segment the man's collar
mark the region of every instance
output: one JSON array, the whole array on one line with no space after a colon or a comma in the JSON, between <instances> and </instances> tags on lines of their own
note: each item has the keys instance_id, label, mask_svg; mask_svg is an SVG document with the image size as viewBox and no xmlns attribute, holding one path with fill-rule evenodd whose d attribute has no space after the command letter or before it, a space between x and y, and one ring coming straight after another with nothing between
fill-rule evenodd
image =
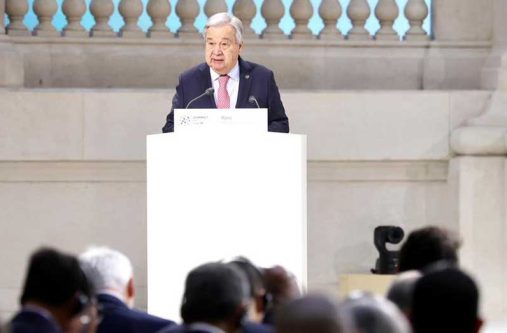
<instances>
[{"instance_id":1,"label":"man's collar","mask_svg":"<svg viewBox=\"0 0 507 333\"><path fill-rule=\"evenodd\" d=\"M234 80L239 81L240 72L239 69L239 60L236 64L228 74L229 77ZM221 74L216 73L210 66L210 73L212 82L218 79L220 75Z\"/></svg>"},{"instance_id":2,"label":"man's collar","mask_svg":"<svg viewBox=\"0 0 507 333\"><path fill-rule=\"evenodd\" d=\"M211 333L225 333L223 330L215 326L208 323L200 322L196 322L189 325L188 326L190 329L191 330L203 331Z\"/></svg>"}]
</instances>

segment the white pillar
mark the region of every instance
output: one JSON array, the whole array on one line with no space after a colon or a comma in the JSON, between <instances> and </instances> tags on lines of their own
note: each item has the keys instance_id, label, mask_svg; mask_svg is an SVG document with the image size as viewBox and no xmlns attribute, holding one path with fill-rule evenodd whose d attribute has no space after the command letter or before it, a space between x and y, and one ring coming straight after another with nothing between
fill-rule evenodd
<instances>
[{"instance_id":1,"label":"white pillar","mask_svg":"<svg viewBox=\"0 0 507 333\"><path fill-rule=\"evenodd\" d=\"M166 38L173 37L169 29L166 25L167 18L168 18L171 12L171 6L169 0L150 0L147 6L147 10L148 14L153 21L153 25L149 28L148 33L148 37L155 38Z\"/></svg>"},{"instance_id":2,"label":"white pillar","mask_svg":"<svg viewBox=\"0 0 507 333\"><path fill-rule=\"evenodd\" d=\"M17 51L15 47L11 42L9 37L5 35L6 30L4 26L4 16L6 12L6 0L0 0L0 87L19 87L23 86L24 78L24 71L23 58ZM16 5L11 2L10 5L11 15L18 15L23 17L28 8L26 1L19 0L17 9L20 11L15 10ZM24 31L28 31L23 24ZM12 14L16 12L20 14Z\"/></svg>"},{"instance_id":3,"label":"white pillar","mask_svg":"<svg viewBox=\"0 0 507 333\"><path fill-rule=\"evenodd\" d=\"M6 29L7 34L13 36L27 36L31 34L30 32L23 22L24 17L28 11L28 0L6 0L5 5L5 10L10 22L7 26Z\"/></svg>"},{"instance_id":4,"label":"white pillar","mask_svg":"<svg viewBox=\"0 0 507 333\"><path fill-rule=\"evenodd\" d=\"M429 40L429 36L426 32L422 27L424 21L427 17L429 12L428 7L426 4L425 0L409 0L405 8L404 12L407 19L408 19L410 28L406 33L404 37L405 40Z\"/></svg>"},{"instance_id":5,"label":"white pillar","mask_svg":"<svg viewBox=\"0 0 507 333\"><path fill-rule=\"evenodd\" d=\"M377 31L375 36L377 40L399 40L399 37L397 33L393 28L394 21L399 16L399 10L395 0L379 0L379 1L375 9L375 14L380 23L381 28Z\"/></svg>"},{"instance_id":6,"label":"white pillar","mask_svg":"<svg viewBox=\"0 0 507 333\"><path fill-rule=\"evenodd\" d=\"M69 37L67 36L78 37L84 37L88 36L88 33L81 24L82 17L86 12L86 5L84 0L64 0L62 9L67 19L68 23L63 29L63 35Z\"/></svg>"},{"instance_id":7,"label":"white pillar","mask_svg":"<svg viewBox=\"0 0 507 333\"><path fill-rule=\"evenodd\" d=\"M451 160L449 170L449 182L452 197L454 217L458 224L458 229L463 243L460 253L460 265L472 274L478 282L480 289L481 315L485 317L486 323L505 319L507 312L507 214L507 166L505 156L459 156Z\"/></svg>"},{"instance_id":8,"label":"white pillar","mask_svg":"<svg viewBox=\"0 0 507 333\"><path fill-rule=\"evenodd\" d=\"M265 0L261 8L261 13L265 20L267 25L262 34L262 38L267 39L281 39L286 38L283 32L279 26L279 23L285 12L285 9L281 0Z\"/></svg>"},{"instance_id":9,"label":"white pillar","mask_svg":"<svg viewBox=\"0 0 507 333\"><path fill-rule=\"evenodd\" d=\"M313 14L313 8L311 2L308 0L294 0L290 8L290 13L295 22L295 26L291 33L291 39L312 39L313 37L311 30L308 27L308 23Z\"/></svg>"},{"instance_id":10,"label":"white pillar","mask_svg":"<svg viewBox=\"0 0 507 333\"><path fill-rule=\"evenodd\" d=\"M116 34L108 23L110 18L114 11L114 5L112 0L92 0L90 6L90 11L94 18L96 23L91 29L90 34L93 37L111 37L116 36Z\"/></svg>"},{"instance_id":11,"label":"white pillar","mask_svg":"<svg viewBox=\"0 0 507 333\"><path fill-rule=\"evenodd\" d=\"M324 28L320 31L319 35L319 39L324 40L339 40L344 39L340 31L337 27L337 23L339 19L342 14L342 8L338 0L323 0L319 7L319 14L322 19L324 24Z\"/></svg>"},{"instance_id":12,"label":"white pillar","mask_svg":"<svg viewBox=\"0 0 507 333\"><path fill-rule=\"evenodd\" d=\"M137 24L139 19L143 12L143 4L141 0L121 0L119 7L119 11L125 22L124 26L120 30L119 36L126 38L140 38L145 37L145 33L142 30Z\"/></svg>"},{"instance_id":13,"label":"white pillar","mask_svg":"<svg viewBox=\"0 0 507 333\"><path fill-rule=\"evenodd\" d=\"M243 35L244 38L250 38L257 37L256 33L251 27L252 21L256 14L257 10L255 3L251 0L236 0L233 6L233 14L237 17L242 21L244 30Z\"/></svg>"},{"instance_id":14,"label":"white pillar","mask_svg":"<svg viewBox=\"0 0 507 333\"><path fill-rule=\"evenodd\" d=\"M371 39L371 35L364 27L367 20L369 16L371 11L368 2L365 0L351 0L347 10L347 14L352 23L352 29L348 33L348 39L353 40L366 40Z\"/></svg>"},{"instance_id":15,"label":"white pillar","mask_svg":"<svg viewBox=\"0 0 507 333\"><path fill-rule=\"evenodd\" d=\"M0 34L4 34L5 32L5 24L4 20L5 10L5 0L0 0Z\"/></svg>"},{"instance_id":16,"label":"white pillar","mask_svg":"<svg viewBox=\"0 0 507 333\"><path fill-rule=\"evenodd\" d=\"M197 0L178 0L176 7L176 12L182 24L178 31L178 37L185 38L199 38L200 36L197 30L194 25L195 20L199 13L200 8Z\"/></svg>"},{"instance_id":17,"label":"white pillar","mask_svg":"<svg viewBox=\"0 0 507 333\"><path fill-rule=\"evenodd\" d=\"M34 35L38 36L49 37L59 36L60 34L52 24L52 20L58 9L58 6L56 0L34 0L33 9L40 23L35 27L34 31Z\"/></svg>"}]
</instances>

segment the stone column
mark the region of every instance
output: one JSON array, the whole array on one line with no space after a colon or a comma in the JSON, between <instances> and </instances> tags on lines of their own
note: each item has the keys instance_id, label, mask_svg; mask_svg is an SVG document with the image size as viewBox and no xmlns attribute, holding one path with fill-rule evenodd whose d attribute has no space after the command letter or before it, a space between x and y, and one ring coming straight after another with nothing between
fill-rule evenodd
<instances>
[{"instance_id":1,"label":"stone column","mask_svg":"<svg viewBox=\"0 0 507 333\"><path fill-rule=\"evenodd\" d=\"M17 51L15 47L11 42L9 37L5 35L6 30L5 29L4 17L5 13L5 0L0 0L0 87L18 87L23 86L24 76L24 70L22 56Z\"/></svg>"},{"instance_id":2,"label":"stone column","mask_svg":"<svg viewBox=\"0 0 507 333\"><path fill-rule=\"evenodd\" d=\"M267 39L282 39L286 37L283 32L279 27L279 23L282 18L284 14L285 10L284 6L281 0L267 0L263 2L261 9L261 13L265 20L267 25L262 34L262 38Z\"/></svg>"},{"instance_id":3,"label":"stone column","mask_svg":"<svg viewBox=\"0 0 507 333\"><path fill-rule=\"evenodd\" d=\"M5 24L4 20L5 12L5 0L0 0L0 34L5 34Z\"/></svg>"},{"instance_id":4,"label":"stone column","mask_svg":"<svg viewBox=\"0 0 507 333\"><path fill-rule=\"evenodd\" d=\"M491 98L482 115L467 121L466 125L453 131L451 138L451 148L458 156L451 160L449 172L449 183L454 197L455 215L464 244L461 256L463 266L475 274L481 287L483 311L487 321L503 320L507 315L507 167L506 161L507 149L507 24L504 19L507 14L507 6L504 0L494 0L493 14L489 21L493 21L494 30L493 39L494 44L488 65L486 72L490 79L489 83L495 83ZM490 66L496 63L496 67Z\"/></svg>"},{"instance_id":5,"label":"stone column","mask_svg":"<svg viewBox=\"0 0 507 333\"><path fill-rule=\"evenodd\" d=\"M195 20L199 13L200 8L198 2L195 0L179 0L176 5L176 13L180 20L182 24L177 33L178 37L186 39L187 38L194 38L196 39L200 37L200 35L194 25Z\"/></svg>"},{"instance_id":6,"label":"stone column","mask_svg":"<svg viewBox=\"0 0 507 333\"><path fill-rule=\"evenodd\" d=\"M433 34L435 39L441 41L481 41L490 40L492 28L493 3L499 0L433 0L432 5Z\"/></svg>"},{"instance_id":7,"label":"stone column","mask_svg":"<svg viewBox=\"0 0 507 333\"><path fill-rule=\"evenodd\" d=\"M319 13L324 23L324 28L320 31L319 36L320 40L339 40L344 39L340 31L337 27L337 22L342 14L342 8L340 2L337 0L323 0L319 7Z\"/></svg>"},{"instance_id":8,"label":"stone column","mask_svg":"<svg viewBox=\"0 0 507 333\"><path fill-rule=\"evenodd\" d=\"M313 8L311 2L308 0L294 0L290 8L290 13L293 18L295 22L295 26L291 33L291 39L312 39L313 37L312 33L308 26L308 23L313 14Z\"/></svg>"},{"instance_id":9,"label":"stone column","mask_svg":"<svg viewBox=\"0 0 507 333\"><path fill-rule=\"evenodd\" d=\"M366 40L371 39L370 33L366 30L365 25L366 21L369 16L371 11L368 2L365 0L351 0L347 9L347 14L351 21L352 25L352 29L348 32L348 36L347 36L349 40Z\"/></svg>"},{"instance_id":10,"label":"stone column","mask_svg":"<svg viewBox=\"0 0 507 333\"><path fill-rule=\"evenodd\" d=\"M166 25L167 18L168 18L171 12L171 6L169 0L150 0L147 6L147 10L148 14L153 21L153 25L149 28L148 32L148 36L152 38L168 38L173 36L170 31Z\"/></svg>"},{"instance_id":11,"label":"stone column","mask_svg":"<svg viewBox=\"0 0 507 333\"><path fill-rule=\"evenodd\" d=\"M256 33L251 27L252 21L256 14L257 10L255 3L251 0L236 0L233 6L233 14L241 20L243 24L243 38L252 38L257 37Z\"/></svg>"},{"instance_id":12,"label":"stone column","mask_svg":"<svg viewBox=\"0 0 507 333\"><path fill-rule=\"evenodd\" d=\"M451 160L449 168L449 184L451 189L454 215L463 244L460 250L460 264L464 269L472 274L479 285L480 291L481 314L488 323L504 320L507 313L507 245L506 211L507 205L507 169L506 158L502 156L459 156Z\"/></svg>"}]
</instances>

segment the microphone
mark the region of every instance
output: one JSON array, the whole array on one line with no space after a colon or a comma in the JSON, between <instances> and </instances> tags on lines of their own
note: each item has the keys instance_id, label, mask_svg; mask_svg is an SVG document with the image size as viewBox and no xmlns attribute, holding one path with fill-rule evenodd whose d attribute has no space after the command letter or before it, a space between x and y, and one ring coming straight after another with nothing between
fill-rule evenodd
<instances>
[{"instance_id":1,"label":"microphone","mask_svg":"<svg viewBox=\"0 0 507 333\"><path fill-rule=\"evenodd\" d=\"M249 103L255 103L258 109L259 108L260 108L259 104L256 98L254 97L256 96L251 95L248 99Z\"/></svg>"},{"instance_id":2,"label":"microphone","mask_svg":"<svg viewBox=\"0 0 507 333\"><path fill-rule=\"evenodd\" d=\"M214 92L214 88L211 87L207 89L202 94L196 97L190 101L189 102L186 106L185 109L188 109L191 104L195 101L203 97L204 96L211 96Z\"/></svg>"}]
</instances>

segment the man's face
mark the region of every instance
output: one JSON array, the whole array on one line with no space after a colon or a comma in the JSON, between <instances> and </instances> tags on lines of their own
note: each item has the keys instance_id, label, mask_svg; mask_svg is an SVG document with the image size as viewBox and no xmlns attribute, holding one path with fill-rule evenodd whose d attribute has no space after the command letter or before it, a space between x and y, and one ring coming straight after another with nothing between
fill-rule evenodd
<instances>
[{"instance_id":1,"label":"man's face","mask_svg":"<svg viewBox=\"0 0 507 333\"><path fill-rule=\"evenodd\" d=\"M219 74L228 74L237 63L242 45L237 42L236 38L235 29L230 25L222 25L224 26L209 27L206 32L205 51L205 56L207 64L216 72Z\"/></svg>"}]
</instances>

